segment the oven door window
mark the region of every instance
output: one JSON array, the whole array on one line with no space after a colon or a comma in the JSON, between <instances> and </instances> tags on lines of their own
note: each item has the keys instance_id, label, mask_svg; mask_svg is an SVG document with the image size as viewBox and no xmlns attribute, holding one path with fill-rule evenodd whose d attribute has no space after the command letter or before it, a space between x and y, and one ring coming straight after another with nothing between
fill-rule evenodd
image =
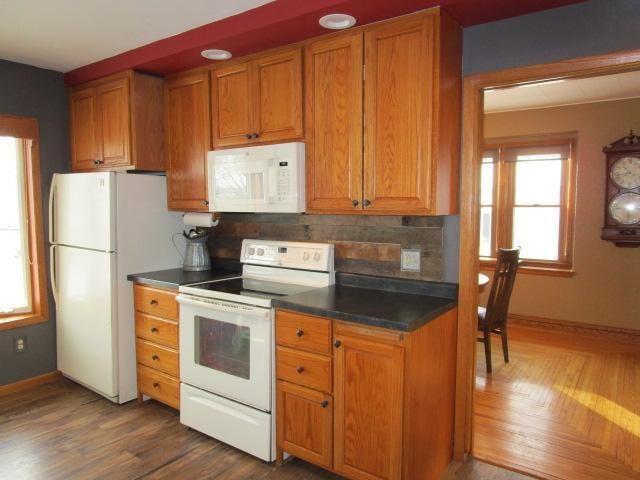
<instances>
[{"instance_id":1,"label":"oven door window","mask_svg":"<svg viewBox=\"0 0 640 480\"><path fill-rule=\"evenodd\" d=\"M195 316L195 362L200 365L231 375L244 379L250 379L250 327L238 325L200 316Z\"/></svg>"}]
</instances>

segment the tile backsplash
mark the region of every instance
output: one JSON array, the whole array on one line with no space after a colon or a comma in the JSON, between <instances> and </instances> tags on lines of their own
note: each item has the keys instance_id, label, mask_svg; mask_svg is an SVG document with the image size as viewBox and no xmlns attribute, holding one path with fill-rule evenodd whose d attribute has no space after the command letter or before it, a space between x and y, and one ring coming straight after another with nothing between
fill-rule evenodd
<instances>
[{"instance_id":1,"label":"tile backsplash","mask_svg":"<svg viewBox=\"0 0 640 480\"><path fill-rule=\"evenodd\" d=\"M393 277L439 281L443 279L443 217L377 216L347 215L265 214L222 214L220 224L211 230L209 245L211 255L218 258L239 259L242 239L255 238L278 240L326 242L335 244L335 265L337 271ZM420 272L404 272L400 270L400 252L402 248L421 249Z\"/></svg>"}]
</instances>

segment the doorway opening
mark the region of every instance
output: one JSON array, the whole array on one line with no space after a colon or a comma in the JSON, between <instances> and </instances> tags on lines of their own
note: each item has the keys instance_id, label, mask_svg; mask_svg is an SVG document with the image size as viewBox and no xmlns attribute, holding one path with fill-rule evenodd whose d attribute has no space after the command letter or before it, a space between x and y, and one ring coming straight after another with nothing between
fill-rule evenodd
<instances>
[{"instance_id":1,"label":"doorway opening","mask_svg":"<svg viewBox=\"0 0 640 480\"><path fill-rule=\"evenodd\" d=\"M640 472L640 408L635 400L640 393L640 332L637 323L640 299L634 286L640 284L640 249L622 249L600 238L609 202L606 185L611 177L602 147L629 136L629 129L640 130L640 88L639 55L626 55L627 64L600 57L539 67L529 67L466 78L465 87L465 152L462 171L460 347L472 352L459 367L460 386L467 387L465 450L479 459L541 478L637 478ZM484 343L478 343L478 306L487 306L494 281L494 270L500 247L519 248L520 262L506 316L506 340L492 333L490 357L485 356ZM489 277L483 292L478 291L478 274ZM503 348L508 347L508 362Z\"/></svg>"}]
</instances>

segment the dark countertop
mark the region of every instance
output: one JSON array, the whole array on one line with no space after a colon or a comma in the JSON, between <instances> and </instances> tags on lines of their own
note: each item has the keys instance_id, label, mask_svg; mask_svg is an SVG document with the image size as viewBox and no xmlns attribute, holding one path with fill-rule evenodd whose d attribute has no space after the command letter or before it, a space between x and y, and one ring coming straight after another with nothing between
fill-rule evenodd
<instances>
[{"instance_id":1,"label":"dark countertop","mask_svg":"<svg viewBox=\"0 0 640 480\"><path fill-rule=\"evenodd\" d=\"M338 273L335 285L312 290L272 301L275 307L346 321L401 331L414 331L439 316L457 306L458 285L454 284L397 279Z\"/></svg>"},{"instance_id":2,"label":"dark countertop","mask_svg":"<svg viewBox=\"0 0 640 480\"><path fill-rule=\"evenodd\" d=\"M231 261L225 262L215 261L210 271L195 272L185 271L181 268L171 269L127 275L127 280L145 285L178 290L179 286L184 285L198 283L230 277L235 277L241 274L241 263Z\"/></svg>"}]
</instances>

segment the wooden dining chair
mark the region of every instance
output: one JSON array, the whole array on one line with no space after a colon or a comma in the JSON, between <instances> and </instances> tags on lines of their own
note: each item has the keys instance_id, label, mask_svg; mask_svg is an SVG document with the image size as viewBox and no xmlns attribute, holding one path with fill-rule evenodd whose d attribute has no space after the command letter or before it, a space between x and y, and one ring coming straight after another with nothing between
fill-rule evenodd
<instances>
[{"instance_id":1,"label":"wooden dining chair","mask_svg":"<svg viewBox=\"0 0 640 480\"><path fill-rule=\"evenodd\" d=\"M484 344L487 373L492 373L491 352L491 332L501 335L504 360L507 364L509 360L507 330L508 307L519 263L519 249L502 249L498 249L496 267L486 308L478 306L478 329L483 335L476 340Z\"/></svg>"}]
</instances>

